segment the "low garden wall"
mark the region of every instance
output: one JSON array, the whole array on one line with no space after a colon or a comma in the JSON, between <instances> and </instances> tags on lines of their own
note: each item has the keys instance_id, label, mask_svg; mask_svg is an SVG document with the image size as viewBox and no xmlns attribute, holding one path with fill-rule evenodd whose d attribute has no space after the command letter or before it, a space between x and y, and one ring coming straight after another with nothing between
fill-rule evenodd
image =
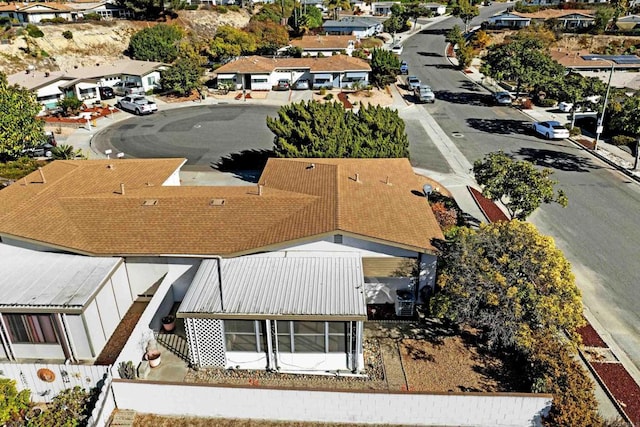
<instances>
[{"instance_id":1,"label":"low garden wall","mask_svg":"<svg viewBox=\"0 0 640 427\"><path fill-rule=\"evenodd\" d=\"M552 395L505 393L453 393L443 394L348 392L217 386L114 379L112 384L117 408L162 415L183 415L204 417L263 419L289 421L423 425L437 426L451 425L466 426L539 426L541 414L546 414L551 407Z\"/></svg>"}]
</instances>

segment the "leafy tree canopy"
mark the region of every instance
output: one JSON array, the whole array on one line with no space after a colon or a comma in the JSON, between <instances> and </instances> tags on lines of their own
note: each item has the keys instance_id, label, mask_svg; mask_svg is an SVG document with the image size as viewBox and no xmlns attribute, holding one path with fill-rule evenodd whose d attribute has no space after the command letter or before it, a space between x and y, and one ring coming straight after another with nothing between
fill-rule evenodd
<instances>
[{"instance_id":1,"label":"leafy tree canopy","mask_svg":"<svg viewBox=\"0 0 640 427\"><path fill-rule=\"evenodd\" d=\"M269 21L254 21L249 23L245 29L252 36L256 42L256 49L257 53L265 55L271 55L276 53L277 49L288 44L289 40L289 34L285 27L276 23Z\"/></svg>"},{"instance_id":2,"label":"leafy tree canopy","mask_svg":"<svg viewBox=\"0 0 640 427\"><path fill-rule=\"evenodd\" d=\"M129 49L130 54L134 59L148 61L153 61L169 63L173 62L178 56L178 49L179 43L183 36L183 31L175 25L159 24L139 31L132 36L130 40Z\"/></svg>"},{"instance_id":3,"label":"leafy tree canopy","mask_svg":"<svg viewBox=\"0 0 640 427\"><path fill-rule=\"evenodd\" d=\"M140 14L150 18L159 16L162 11L164 7L164 0L117 0L117 4L135 12L136 14Z\"/></svg>"},{"instance_id":4,"label":"leafy tree canopy","mask_svg":"<svg viewBox=\"0 0 640 427\"><path fill-rule=\"evenodd\" d=\"M24 149L34 147L45 140L43 122L37 118L37 114L41 111L42 107L37 101L35 95L27 89L14 85L9 85L6 76L0 71L0 159L5 160L17 158Z\"/></svg>"},{"instance_id":5,"label":"leafy tree canopy","mask_svg":"<svg viewBox=\"0 0 640 427\"><path fill-rule=\"evenodd\" d=\"M453 7L452 14L455 17L460 18L464 22L465 28L465 33L469 32L469 24L473 18L479 15L479 8L473 4L470 0L457 0L457 4Z\"/></svg>"},{"instance_id":6,"label":"leafy tree canopy","mask_svg":"<svg viewBox=\"0 0 640 427\"><path fill-rule=\"evenodd\" d=\"M162 71L162 77L161 81L163 89L182 96L189 95L192 91L200 86L200 78L202 75L202 69L199 62L195 59L191 58L179 58L172 66Z\"/></svg>"},{"instance_id":7,"label":"leafy tree canopy","mask_svg":"<svg viewBox=\"0 0 640 427\"><path fill-rule=\"evenodd\" d=\"M515 161L501 151L487 154L484 158L474 162L473 170L476 180L483 188L483 195L489 199L501 201L508 210L511 217L523 220L543 203L557 202L565 208L568 203L565 193L560 190L556 193L554 189L555 182L548 177L554 172L549 169L538 170L530 161Z\"/></svg>"},{"instance_id":8,"label":"leafy tree canopy","mask_svg":"<svg viewBox=\"0 0 640 427\"><path fill-rule=\"evenodd\" d=\"M451 242L446 243L441 257L443 264L437 282L438 291L432 301L431 308L435 315L458 324L465 324L482 329L487 332L491 346L498 348L516 348L531 349L535 344L534 335L539 331L549 331L553 334L566 330L577 343L580 337L575 333L576 328L583 325L581 294L575 283L570 264L560 250L556 248L552 238L541 235L532 224L513 220L488 224L482 224L479 229L461 228Z\"/></svg>"},{"instance_id":9,"label":"leafy tree canopy","mask_svg":"<svg viewBox=\"0 0 640 427\"><path fill-rule=\"evenodd\" d=\"M215 58L222 59L226 59L255 52L257 48L257 43L254 35L240 29L228 25L224 25L219 27L214 37L209 44L209 53Z\"/></svg>"},{"instance_id":10,"label":"leafy tree canopy","mask_svg":"<svg viewBox=\"0 0 640 427\"><path fill-rule=\"evenodd\" d=\"M371 80L372 84L378 87L384 87L392 83L394 83L399 72L400 62L399 57L390 51L376 48L372 52L372 57L370 66L372 70L371 75Z\"/></svg>"},{"instance_id":11,"label":"leafy tree canopy","mask_svg":"<svg viewBox=\"0 0 640 427\"><path fill-rule=\"evenodd\" d=\"M281 107L276 118L267 117L267 126L275 135L274 142L276 156L283 157L361 158L408 157L408 142L404 122L398 115L397 111L377 106L362 107L357 113L345 110L342 104L333 102L325 103L312 101L291 104Z\"/></svg>"},{"instance_id":12,"label":"leafy tree canopy","mask_svg":"<svg viewBox=\"0 0 640 427\"><path fill-rule=\"evenodd\" d=\"M640 94L636 94L631 97L624 97L622 101L618 99L612 99L610 104L611 108L609 110L610 113L609 128L617 134L622 134L640 138Z\"/></svg>"},{"instance_id":13,"label":"leafy tree canopy","mask_svg":"<svg viewBox=\"0 0 640 427\"><path fill-rule=\"evenodd\" d=\"M538 38L518 37L504 44L490 46L485 57L481 72L497 80L515 81L517 85L516 92L520 94L520 89L524 86L530 89L534 86L544 86L561 79L564 74L564 67L554 61L544 49L544 43Z\"/></svg>"}]
</instances>

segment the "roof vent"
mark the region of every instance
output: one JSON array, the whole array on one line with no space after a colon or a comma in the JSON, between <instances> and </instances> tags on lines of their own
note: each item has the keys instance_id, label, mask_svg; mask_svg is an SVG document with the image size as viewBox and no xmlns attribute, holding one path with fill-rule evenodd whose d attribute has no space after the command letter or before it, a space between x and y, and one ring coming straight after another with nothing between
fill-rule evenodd
<instances>
[{"instance_id":1,"label":"roof vent","mask_svg":"<svg viewBox=\"0 0 640 427\"><path fill-rule=\"evenodd\" d=\"M155 206L158 204L158 200L156 199L147 199L143 201L142 205L145 206Z\"/></svg>"},{"instance_id":2,"label":"roof vent","mask_svg":"<svg viewBox=\"0 0 640 427\"><path fill-rule=\"evenodd\" d=\"M359 178L359 173L355 173L355 181L357 182L361 182Z\"/></svg>"},{"instance_id":3,"label":"roof vent","mask_svg":"<svg viewBox=\"0 0 640 427\"><path fill-rule=\"evenodd\" d=\"M306 169L313 169L315 168L315 164L313 163L312 163L308 165Z\"/></svg>"},{"instance_id":4,"label":"roof vent","mask_svg":"<svg viewBox=\"0 0 640 427\"><path fill-rule=\"evenodd\" d=\"M223 206L225 203L225 199L211 199L210 203L208 204L211 206Z\"/></svg>"}]
</instances>

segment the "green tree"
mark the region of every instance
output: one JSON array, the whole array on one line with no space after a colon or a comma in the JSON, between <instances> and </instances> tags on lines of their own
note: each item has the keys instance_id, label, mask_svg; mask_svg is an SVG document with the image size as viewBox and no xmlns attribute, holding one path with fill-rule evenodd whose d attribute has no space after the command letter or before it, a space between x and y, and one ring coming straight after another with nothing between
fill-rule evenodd
<instances>
[{"instance_id":1,"label":"green tree","mask_svg":"<svg viewBox=\"0 0 640 427\"><path fill-rule=\"evenodd\" d=\"M489 48L482 67L481 72L497 80L516 81L516 93L520 93L521 88L525 86L529 89L535 85L543 86L559 80L564 75L564 68L550 57L548 53L543 49L543 42L537 38L521 37L500 45L494 45Z\"/></svg>"},{"instance_id":2,"label":"green tree","mask_svg":"<svg viewBox=\"0 0 640 427\"><path fill-rule=\"evenodd\" d=\"M465 33L468 33L469 29L469 24L473 18L479 15L479 8L473 4L470 0L457 0L457 4L453 7L452 14L453 16L461 19L464 23Z\"/></svg>"},{"instance_id":3,"label":"green tree","mask_svg":"<svg viewBox=\"0 0 640 427\"><path fill-rule=\"evenodd\" d=\"M580 341L575 329L583 325L581 294L575 283L570 264L560 250L556 248L552 238L541 235L533 225L516 220L481 225L479 229L460 228L452 240L444 244L441 257L443 266L437 280L437 292L432 300L431 307L433 314L456 324L473 326L486 332L490 347L530 349L536 344L534 336L542 330L555 335L565 330L576 343Z\"/></svg>"},{"instance_id":4,"label":"green tree","mask_svg":"<svg viewBox=\"0 0 640 427\"><path fill-rule=\"evenodd\" d=\"M0 424L3 425L7 422L17 417L21 419L21 414L29 408L30 404L30 390L24 390L18 393L15 381L7 378L0 378Z\"/></svg>"},{"instance_id":5,"label":"green tree","mask_svg":"<svg viewBox=\"0 0 640 427\"><path fill-rule=\"evenodd\" d=\"M372 52L371 67L371 81L373 85L381 88L393 83L394 83L399 72L400 62L399 57L390 51L376 48L374 48Z\"/></svg>"},{"instance_id":6,"label":"green tree","mask_svg":"<svg viewBox=\"0 0 640 427\"><path fill-rule=\"evenodd\" d=\"M164 8L164 0L117 0L117 4L135 12L137 16L138 15L142 15L148 18L155 18L159 16L162 12Z\"/></svg>"},{"instance_id":7,"label":"green tree","mask_svg":"<svg viewBox=\"0 0 640 427\"><path fill-rule=\"evenodd\" d=\"M331 11L333 15L333 19L337 20L340 10L351 10L351 4L349 0L324 0L324 5Z\"/></svg>"},{"instance_id":8,"label":"green tree","mask_svg":"<svg viewBox=\"0 0 640 427\"><path fill-rule=\"evenodd\" d=\"M179 43L183 36L183 31L178 27L174 25L159 24L152 27L146 28L135 33L130 39L129 50L130 54L133 59L148 61L153 61L169 63L173 62L178 56L178 49Z\"/></svg>"},{"instance_id":9,"label":"green tree","mask_svg":"<svg viewBox=\"0 0 640 427\"><path fill-rule=\"evenodd\" d=\"M215 58L222 60L242 55L250 54L255 52L257 48L256 40L253 34L250 34L246 31L227 25L223 25L218 28L215 36L209 44L209 53Z\"/></svg>"},{"instance_id":10,"label":"green tree","mask_svg":"<svg viewBox=\"0 0 640 427\"><path fill-rule=\"evenodd\" d=\"M203 73L203 69L198 61L192 58L178 58L172 66L162 71L161 76L161 82L163 89L169 92L184 96L191 94L193 90L200 87L200 79Z\"/></svg>"},{"instance_id":11,"label":"green tree","mask_svg":"<svg viewBox=\"0 0 640 427\"><path fill-rule=\"evenodd\" d=\"M288 23L291 28L293 28L295 34L300 35L304 34L309 30L321 27L323 22L322 13L319 8L312 5L307 7L307 4L303 7L298 3L293 13L289 18Z\"/></svg>"},{"instance_id":12,"label":"green tree","mask_svg":"<svg viewBox=\"0 0 640 427\"><path fill-rule=\"evenodd\" d=\"M265 55L274 55L279 48L287 45L289 41L289 34L285 27L270 21L252 21L244 29L254 38L256 45L256 52Z\"/></svg>"},{"instance_id":13,"label":"green tree","mask_svg":"<svg viewBox=\"0 0 640 427\"><path fill-rule=\"evenodd\" d=\"M624 97L622 102L615 99L611 101L611 107L609 113L610 118L608 122L609 130L613 133L627 135L636 138L634 170L638 167L640 155L640 94L636 93L633 97Z\"/></svg>"},{"instance_id":14,"label":"green tree","mask_svg":"<svg viewBox=\"0 0 640 427\"><path fill-rule=\"evenodd\" d=\"M554 191L554 185L558 183L549 178L554 172L549 169L538 170L530 161L515 161L501 151L487 154L484 158L474 162L473 169L476 180L483 188L483 195L492 200L499 200L507 209L511 218L523 220L543 203L556 202L565 207L569 204L563 190Z\"/></svg>"},{"instance_id":15,"label":"green tree","mask_svg":"<svg viewBox=\"0 0 640 427\"><path fill-rule=\"evenodd\" d=\"M417 2L413 2L405 5L405 11L404 16L408 19L413 19L413 24L415 27L418 18L423 16L430 17L434 14L430 10L424 7L421 3Z\"/></svg>"},{"instance_id":16,"label":"green tree","mask_svg":"<svg viewBox=\"0 0 640 427\"><path fill-rule=\"evenodd\" d=\"M469 67L475 55L475 51L472 45L468 41L463 41L460 45L459 43L456 52L456 56L458 60L458 67L463 70Z\"/></svg>"},{"instance_id":17,"label":"green tree","mask_svg":"<svg viewBox=\"0 0 640 427\"><path fill-rule=\"evenodd\" d=\"M605 84L599 79L595 77L585 77L580 74L571 72L566 74L560 82L560 86L556 91L555 98L567 100L569 102L573 103L574 107L572 114L571 128L573 128L575 124L575 119L577 107L583 102L586 97L594 95L604 95L606 88Z\"/></svg>"},{"instance_id":18,"label":"green tree","mask_svg":"<svg viewBox=\"0 0 640 427\"><path fill-rule=\"evenodd\" d=\"M44 123L36 117L42 109L42 105L38 103L34 94L26 88L8 84L6 76L0 71L0 159L5 160L17 158L25 148L32 148L44 140Z\"/></svg>"},{"instance_id":19,"label":"green tree","mask_svg":"<svg viewBox=\"0 0 640 427\"><path fill-rule=\"evenodd\" d=\"M614 17L616 10L610 7L597 7L594 17L593 32L597 34L601 34L605 32L610 22Z\"/></svg>"},{"instance_id":20,"label":"green tree","mask_svg":"<svg viewBox=\"0 0 640 427\"><path fill-rule=\"evenodd\" d=\"M63 144L52 148L51 150L52 158L55 160L71 160L79 158L85 158L82 153L81 149L76 150L72 145Z\"/></svg>"},{"instance_id":21,"label":"green tree","mask_svg":"<svg viewBox=\"0 0 640 427\"><path fill-rule=\"evenodd\" d=\"M341 103L321 103L313 101L289 104L281 107L276 118L267 117L267 125L274 134L275 154L280 157L310 157L363 158L408 157L408 141L403 120L399 118L397 111L377 106L362 107L356 114L345 110Z\"/></svg>"},{"instance_id":22,"label":"green tree","mask_svg":"<svg viewBox=\"0 0 640 427\"><path fill-rule=\"evenodd\" d=\"M57 101L57 106L62 109L62 115L67 116L75 115L79 112L84 102L75 96L67 96Z\"/></svg>"},{"instance_id":23,"label":"green tree","mask_svg":"<svg viewBox=\"0 0 640 427\"><path fill-rule=\"evenodd\" d=\"M464 40L464 36L461 29L458 25L454 25L450 30L448 30L445 36L445 40L453 45L459 44L463 42Z\"/></svg>"}]
</instances>

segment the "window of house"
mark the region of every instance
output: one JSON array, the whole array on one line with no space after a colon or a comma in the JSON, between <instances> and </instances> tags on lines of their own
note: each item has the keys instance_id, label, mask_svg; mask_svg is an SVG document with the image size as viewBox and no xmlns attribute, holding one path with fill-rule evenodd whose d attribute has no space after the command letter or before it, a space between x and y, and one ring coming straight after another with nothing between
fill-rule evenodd
<instances>
[{"instance_id":1,"label":"window of house","mask_svg":"<svg viewBox=\"0 0 640 427\"><path fill-rule=\"evenodd\" d=\"M155 76L148 76L147 79L147 85L150 86L154 86L156 84L156 80Z\"/></svg>"},{"instance_id":2,"label":"window of house","mask_svg":"<svg viewBox=\"0 0 640 427\"><path fill-rule=\"evenodd\" d=\"M347 341L348 331L347 333L348 322L327 322L328 326L328 352L346 352L347 346Z\"/></svg>"},{"instance_id":3,"label":"window of house","mask_svg":"<svg viewBox=\"0 0 640 427\"><path fill-rule=\"evenodd\" d=\"M277 321L277 331L278 351L283 352L292 352L292 348L291 345L292 341L291 330L291 321Z\"/></svg>"},{"instance_id":4,"label":"window of house","mask_svg":"<svg viewBox=\"0 0 640 427\"><path fill-rule=\"evenodd\" d=\"M298 321L293 322L294 330L293 336L294 340L293 351L299 353L306 353L325 352L325 322L311 322Z\"/></svg>"},{"instance_id":5,"label":"window of house","mask_svg":"<svg viewBox=\"0 0 640 427\"><path fill-rule=\"evenodd\" d=\"M34 344L51 343L58 343L58 339L56 334L51 315L34 315L12 314L4 314L3 318L7 326L10 338L13 343L30 343Z\"/></svg>"},{"instance_id":6,"label":"window of house","mask_svg":"<svg viewBox=\"0 0 640 427\"><path fill-rule=\"evenodd\" d=\"M266 336L263 330L263 322L251 320L225 320L224 324L226 351L253 352L257 352L266 351Z\"/></svg>"}]
</instances>

